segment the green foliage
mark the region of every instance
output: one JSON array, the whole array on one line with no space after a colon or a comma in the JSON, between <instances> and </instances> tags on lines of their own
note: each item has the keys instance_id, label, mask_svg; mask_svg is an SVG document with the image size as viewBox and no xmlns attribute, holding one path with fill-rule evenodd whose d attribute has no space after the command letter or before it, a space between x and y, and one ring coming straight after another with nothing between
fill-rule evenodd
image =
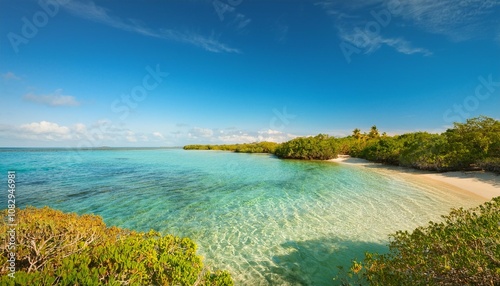
<instances>
[{"instance_id":1,"label":"green foliage","mask_svg":"<svg viewBox=\"0 0 500 286\"><path fill-rule=\"evenodd\" d=\"M370 138L374 139L375 138L379 138L380 136L379 132L376 126L374 126L376 125L372 126L370 131L368 135L369 137Z\"/></svg>"},{"instance_id":2,"label":"green foliage","mask_svg":"<svg viewBox=\"0 0 500 286\"><path fill-rule=\"evenodd\" d=\"M276 149L275 153L278 157L288 159L322 160L326 160L338 157L340 148L338 143L335 138L322 134L312 137L307 137L297 138L282 144Z\"/></svg>"},{"instance_id":3,"label":"green foliage","mask_svg":"<svg viewBox=\"0 0 500 286\"><path fill-rule=\"evenodd\" d=\"M16 212L17 223L16 230L16 265L15 280L8 276L7 259L9 251L6 237L9 227L5 224L0 225L0 231L2 238L0 263L2 263L0 285L200 285L232 285L231 277L227 272L219 271L212 273L203 265L201 256L196 255L196 244L188 238L181 238L170 235L163 236L153 230L148 233L137 232L111 227L107 227L99 216L67 214L46 207L41 209L27 208ZM4 210L1 215L6 216L8 211Z\"/></svg>"},{"instance_id":4,"label":"green foliage","mask_svg":"<svg viewBox=\"0 0 500 286\"><path fill-rule=\"evenodd\" d=\"M409 167L426 170L444 171L450 169L450 162L449 158L456 156L456 154L450 152L446 138L444 136L437 134L430 134L426 132L419 132L415 133L411 133L403 135L400 138L403 142L401 151L400 152L399 165Z\"/></svg>"},{"instance_id":5,"label":"green foliage","mask_svg":"<svg viewBox=\"0 0 500 286\"><path fill-rule=\"evenodd\" d=\"M481 169L500 173L500 122L489 117L481 116L476 118L469 119L464 123L454 123L454 127L441 134L432 134L425 132L409 133L392 137L385 134L380 135L376 125L372 126L369 132L361 133L360 129L354 129L352 135L342 138L335 138L322 134L312 137L297 138L281 144L266 142L247 144L221 145L188 145L183 148L187 150L220 150L251 153L269 153L274 154L281 158L303 159L308 160L314 159L321 160L336 158L338 154L344 154L382 163L435 171L472 170L477 170Z\"/></svg>"},{"instance_id":6,"label":"green foliage","mask_svg":"<svg viewBox=\"0 0 500 286\"><path fill-rule=\"evenodd\" d=\"M498 157L496 157L486 158L478 162L478 166L482 169L486 171L490 171L492 172L499 173L500 175L500 156Z\"/></svg>"},{"instance_id":7,"label":"green foliage","mask_svg":"<svg viewBox=\"0 0 500 286\"><path fill-rule=\"evenodd\" d=\"M366 147L359 152L358 156L374 162L381 162L391 164L398 164L403 143L404 142L398 138L400 137L385 137L378 140L367 143Z\"/></svg>"},{"instance_id":8,"label":"green foliage","mask_svg":"<svg viewBox=\"0 0 500 286\"><path fill-rule=\"evenodd\" d=\"M358 128L353 131L353 136L341 139L343 152L352 156L366 159L372 161L426 170L441 171L466 170L476 170L481 169L500 173L500 122L488 117L481 116L476 118L469 119L464 123L455 123L454 127L441 134L432 134L425 132L408 133L398 136L379 136L375 126L371 130L369 134L362 134Z\"/></svg>"},{"instance_id":9,"label":"green foliage","mask_svg":"<svg viewBox=\"0 0 500 286\"><path fill-rule=\"evenodd\" d=\"M460 209L453 210L449 215L443 216L444 221L440 223L430 222L427 227L419 227L410 233L406 231L399 231L391 237L390 252L384 255L367 253L363 262L353 262L350 272L351 277L361 277L373 285L500 285L500 196L476 208L468 210Z\"/></svg>"},{"instance_id":10,"label":"green foliage","mask_svg":"<svg viewBox=\"0 0 500 286\"><path fill-rule=\"evenodd\" d=\"M257 143L239 144L215 145L187 145L182 148L185 150L210 150L231 151L241 153L267 153L274 154L275 150L279 144L274 142L261 142Z\"/></svg>"}]
</instances>

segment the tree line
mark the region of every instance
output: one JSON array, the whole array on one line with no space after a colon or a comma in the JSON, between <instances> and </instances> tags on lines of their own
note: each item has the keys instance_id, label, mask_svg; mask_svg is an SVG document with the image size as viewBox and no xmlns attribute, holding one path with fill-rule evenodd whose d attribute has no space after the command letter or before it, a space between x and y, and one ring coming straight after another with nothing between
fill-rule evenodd
<instances>
[{"instance_id":1,"label":"tree line","mask_svg":"<svg viewBox=\"0 0 500 286\"><path fill-rule=\"evenodd\" d=\"M344 152L352 156L387 164L409 167L425 170L440 171L473 170L485 170L500 173L500 122L488 117L482 116L470 119L463 123L454 123L453 127L440 134L433 134L426 132L416 132L393 136L379 136L375 137L362 135L339 139L344 145Z\"/></svg>"},{"instance_id":2,"label":"tree line","mask_svg":"<svg viewBox=\"0 0 500 286\"><path fill-rule=\"evenodd\" d=\"M426 132L416 132L390 136L385 133L380 133L376 126L372 126L368 133L363 133L357 128L353 130L352 135L341 138L336 138L323 133L313 137L301 137L279 144L271 142L225 145L188 145L183 148L187 150L220 150L249 153L271 153L282 159L324 160L336 158L341 154L386 164L443 172L444 171L469 170L485 170L500 173L500 121L484 116L469 119L464 123L454 123L453 127L440 134L434 134Z\"/></svg>"},{"instance_id":3,"label":"tree line","mask_svg":"<svg viewBox=\"0 0 500 286\"><path fill-rule=\"evenodd\" d=\"M182 148L185 150L209 150L230 151L240 153L267 153L274 154L276 149L279 144L274 142L260 142L256 143L236 144L214 145L187 145Z\"/></svg>"}]
</instances>

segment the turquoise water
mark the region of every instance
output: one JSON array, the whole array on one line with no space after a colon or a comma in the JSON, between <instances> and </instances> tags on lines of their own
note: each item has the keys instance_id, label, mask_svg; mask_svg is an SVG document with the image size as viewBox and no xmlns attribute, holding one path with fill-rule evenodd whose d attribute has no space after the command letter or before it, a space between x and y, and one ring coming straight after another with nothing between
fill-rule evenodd
<instances>
[{"instance_id":1,"label":"turquoise water","mask_svg":"<svg viewBox=\"0 0 500 286\"><path fill-rule=\"evenodd\" d=\"M386 251L387 235L401 229L412 229L431 220L437 220L451 208L476 206L482 201L454 193L442 186L436 186L414 181L395 173L374 168L338 164L329 162L312 162L280 160L268 155L242 154L208 151L187 151L175 149L128 149L83 151L61 150L0 149L0 174L7 178L7 170L15 170L17 174L17 206L47 206L69 212L101 214L107 224L143 231L151 229L192 238L199 245L199 252L211 267L229 270L238 285L333 285L338 265L347 266L354 257L362 258L364 251ZM2 209L6 204L6 195L1 197Z\"/></svg>"}]
</instances>

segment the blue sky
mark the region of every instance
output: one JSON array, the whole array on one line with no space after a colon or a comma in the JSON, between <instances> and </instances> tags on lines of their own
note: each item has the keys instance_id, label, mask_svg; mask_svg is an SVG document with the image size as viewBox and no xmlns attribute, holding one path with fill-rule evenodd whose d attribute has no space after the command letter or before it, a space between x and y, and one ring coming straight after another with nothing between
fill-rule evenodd
<instances>
[{"instance_id":1,"label":"blue sky","mask_svg":"<svg viewBox=\"0 0 500 286\"><path fill-rule=\"evenodd\" d=\"M354 128L368 129L373 125L390 134L417 131L442 132L456 121L480 115L500 118L500 0L450 0L280 1L221 0L161 1L97 1L75 0L26 1L0 0L0 107L0 147L24 146L85 147L114 146L180 146L193 143L226 143L264 141L284 141L294 137L322 133L340 136L349 135Z\"/></svg>"}]
</instances>

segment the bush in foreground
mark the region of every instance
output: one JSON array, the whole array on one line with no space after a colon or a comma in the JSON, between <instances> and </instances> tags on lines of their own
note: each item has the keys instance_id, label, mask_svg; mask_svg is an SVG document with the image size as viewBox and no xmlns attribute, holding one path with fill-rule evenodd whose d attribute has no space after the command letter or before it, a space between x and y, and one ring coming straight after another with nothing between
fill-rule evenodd
<instances>
[{"instance_id":1,"label":"bush in foreground","mask_svg":"<svg viewBox=\"0 0 500 286\"><path fill-rule=\"evenodd\" d=\"M203 265L201 256L196 255L196 244L188 238L181 238L170 235L163 236L153 230L147 233L131 231L114 227L106 227L100 216L68 214L48 208L36 209L30 207L16 212L16 250L8 249L8 231L10 227L4 223L0 227L2 238L0 264L1 285L233 285L232 279L227 272L219 271L212 273ZM16 254L16 267L15 278L9 277L7 258L11 250ZM4 218L8 212L4 210L0 213Z\"/></svg>"},{"instance_id":2,"label":"bush in foreground","mask_svg":"<svg viewBox=\"0 0 500 286\"><path fill-rule=\"evenodd\" d=\"M350 272L350 276L355 276L368 281L372 285L500 285L500 196L474 209L467 210L461 209L453 210L448 216L443 216L445 222L439 223L430 222L429 226L416 228L412 233L405 231L396 232L392 237L390 244L390 253L382 255L366 253L364 262L353 262Z\"/></svg>"}]
</instances>

